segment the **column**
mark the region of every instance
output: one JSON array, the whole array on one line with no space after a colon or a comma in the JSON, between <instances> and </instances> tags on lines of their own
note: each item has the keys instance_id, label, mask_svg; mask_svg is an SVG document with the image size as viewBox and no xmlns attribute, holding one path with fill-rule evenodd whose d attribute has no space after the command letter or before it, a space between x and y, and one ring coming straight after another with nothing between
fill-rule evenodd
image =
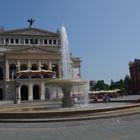
<instances>
[{"instance_id":1,"label":"column","mask_svg":"<svg viewBox=\"0 0 140 140\"><path fill-rule=\"evenodd\" d=\"M31 64L29 59L28 62L28 70L31 68Z\"/></svg>"},{"instance_id":2,"label":"column","mask_svg":"<svg viewBox=\"0 0 140 140\"><path fill-rule=\"evenodd\" d=\"M40 98L41 100L45 100L45 86L44 82L41 83L40 94Z\"/></svg>"},{"instance_id":3,"label":"column","mask_svg":"<svg viewBox=\"0 0 140 140\"><path fill-rule=\"evenodd\" d=\"M19 67L20 66L19 61L18 59L17 61L17 66Z\"/></svg>"},{"instance_id":4,"label":"column","mask_svg":"<svg viewBox=\"0 0 140 140\"><path fill-rule=\"evenodd\" d=\"M53 98L53 94L54 94L53 88L50 88L50 100L54 99Z\"/></svg>"},{"instance_id":5,"label":"column","mask_svg":"<svg viewBox=\"0 0 140 140\"><path fill-rule=\"evenodd\" d=\"M6 39L3 39L3 42L5 46L6 44Z\"/></svg>"},{"instance_id":6,"label":"column","mask_svg":"<svg viewBox=\"0 0 140 140\"><path fill-rule=\"evenodd\" d=\"M6 81L9 80L9 67L8 60L6 60L6 64L5 68L6 72Z\"/></svg>"},{"instance_id":7,"label":"column","mask_svg":"<svg viewBox=\"0 0 140 140\"><path fill-rule=\"evenodd\" d=\"M21 96L20 91L20 87L21 86L17 87L17 104L20 104L21 102Z\"/></svg>"},{"instance_id":8,"label":"column","mask_svg":"<svg viewBox=\"0 0 140 140\"><path fill-rule=\"evenodd\" d=\"M39 68L37 69L41 70L42 64L40 59L39 61ZM44 75L40 74L41 78L43 78L43 76Z\"/></svg>"},{"instance_id":9,"label":"column","mask_svg":"<svg viewBox=\"0 0 140 140\"><path fill-rule=\"evenodd\" d=\"M29 59L28 62L28 68L26 69L30 70L31 68L31 64ZM29 75L29 79L31 79L31 75Z\"/></svg>"},{"instance_id":10,"label":"column","mask_svg":"<svg viewBox=\"0 0 140 140\"><path fill-rule=\"evenodd\" d=\"M41 69L42 63L41 65L41 60L39 60L39 68L37 69L41 70Z\"/></svg>"},{"instance_id":11,"label":"column","mask_svg":"<svg viewBox=\"0 0 140 140\"><path fill-rule=\"evenodd\" d=\"M19 60L17 60L16 72L16 76L19 77L21 76L17 73L20 71L20 67Z\"/></svg>"},{"instance_id":12,"label":"column","mask_svg":"<svg viewBox=\"0 0 140 140\"><path fill-rule=\"evenodd\" d=\"M52 70L52 64L50 59L49 62L49 69Z\"/></svg>"},{"instance_id":13,"label":"column","mask_svg":"<svg viewBox=\"0 0 140 140\"><path fill-rule=\"evenodd\" d=\"M32 83L29 82L28 91L28 100L31 101L33 100L33 87Z\"/></svg>"}]
</instances>

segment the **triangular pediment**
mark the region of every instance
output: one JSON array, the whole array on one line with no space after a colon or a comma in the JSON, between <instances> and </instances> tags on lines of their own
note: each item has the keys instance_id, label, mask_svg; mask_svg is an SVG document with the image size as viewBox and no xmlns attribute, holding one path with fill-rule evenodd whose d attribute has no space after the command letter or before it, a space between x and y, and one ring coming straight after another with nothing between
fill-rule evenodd
<instances>
[{"instance_id":1,"label":"triangular pediment","mask_svg":"<svg viewBox=\"0 0 140 140\"><path fill-rule=\"evenodd\" d=\"M10 51L7 53L57 53L57 52L52 50L40 47L36 46L30 46L30 47L19 49Z\"/></svg>"},{"instance_id":2,"label":"triangular pediment","mask_svg":"<svg viewBox=\"0 0 140 140\"><path fill-rule=\"evenodd\" d=\"M53 36L58 36L58 33L56 33L44 30L35 28L25 28L23 29L18 29L14 30L4 31L3 34L19 35L38 35Z\"/></svg>"}]
</instances>

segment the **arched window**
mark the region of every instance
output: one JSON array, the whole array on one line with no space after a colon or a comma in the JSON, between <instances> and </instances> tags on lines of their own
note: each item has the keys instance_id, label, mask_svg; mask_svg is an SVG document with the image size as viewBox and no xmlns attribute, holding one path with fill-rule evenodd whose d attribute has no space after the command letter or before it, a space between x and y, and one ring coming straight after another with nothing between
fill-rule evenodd
<instances>
[{"instance_id":1,"label":"arched window","mask_svg":"<svg viewBox=\"0 0 140 140\"><path fill-rule=\"evenodd\" d=\"M27 65L26 64L22 64L20 67L20 71L27 70Z\"/></svg>"},{"instance_id":2,"label":"arched window","mask_svg":"<svg viewBox=\"0 0 140 140\"><path fill-rule=\"evenodd\" d=\"M9 75L10 79L16 78L16 65L15 64L11 64L9 67Z\"/></svg>"},{"instance_id":3,"label":"arched window","mask_svg":"<svg viewBox=\"0 0 140 140\"><path fill-rule=\"evenodd\" d=\"M42 76L38 73L34 72L32 72L31 77L34 78L40 78ZM38 66L35 64L33 64L31 68L31 70L35 71L38 70Z\"/></svg>"},{"instance_id":4,"label":"arched window","mask_svg":"<svg viewBox=\"0 0 140 140\"><path fill-rule=\"evenodd\" d=\"M33 64L31 68L31 70L38 70L38 66L35 64Z\"/></svg>"},{"instance_id":5,"label":"arched window","mask_svg":"<svg viewBox=\"0 0 140 140\"><path fill-rule=\"evenodd\" d=\"M48 70L48 65L47 64L43 64L41 68L43 70Z\"/></svg>"},{"instance_id":6,"label":"arched window","mask_svg":"<svg viewBox=\"0 0 140 140\"><path fill-rule=\"evenodd\" d=\"M3 70L4 69L0 68L0 80L3 80Z\"/></svg>"},{"instance_id":7,"label":"arched window","mask_svg":"<svg viewBox=\"0 0 140 140\"><path fill-rule=\"evenodd\" d=\"M27 69L27 65L26 64L22 64L20 67L20 71L28 70ZM24 79L25 78L29 78L29 77L28 73L24 73L26 74L22 74L18 75L20 76L20 78Z\"/></svg>"},{"instance_id":8,"label":"arched window","mask_svg":"<svg viewBox=\"0 0 140 140\"><path fill-rule=\"evenodd\" d=\"M52 78L52 74L50 75L47 73L43 73L43 77L46 78ZM49 68L47 64L43 64L41 68L43 70L48 70Z\"/></svg>"}]
</instances>

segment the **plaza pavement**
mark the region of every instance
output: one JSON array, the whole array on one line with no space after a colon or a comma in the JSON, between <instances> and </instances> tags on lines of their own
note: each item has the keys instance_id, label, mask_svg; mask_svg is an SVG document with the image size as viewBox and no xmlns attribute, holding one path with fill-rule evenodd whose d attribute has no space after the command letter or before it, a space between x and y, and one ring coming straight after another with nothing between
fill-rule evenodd
<instances>
[{"instance_id":1,"label":"plaza pavement","mask_svg":"<svg viewBox=\"0 0 140 140\"><path fill-rule=\"evenodd\" d=\"M84 121L65 122L49 123L0 123L0 139L3 140L140 140L140 114L129 116L115 118L107 119L94 120Z\"/></svg>"},{"instance_id":2,"label":"plaza pavement","mask_svg":"<svg viewBox=\"0 0 140 140\"><path fill-rule=\"evenodd\" d=\"M50 123L0 123L0 140L140 140L140 114L136 114L138 115L133 115L121 117L105 119L92 120L80 121L60 122ZM136 99L140 98L140 96L127 96L119 99L125 99L129 100Z\"/></svg>"}]
</instances>

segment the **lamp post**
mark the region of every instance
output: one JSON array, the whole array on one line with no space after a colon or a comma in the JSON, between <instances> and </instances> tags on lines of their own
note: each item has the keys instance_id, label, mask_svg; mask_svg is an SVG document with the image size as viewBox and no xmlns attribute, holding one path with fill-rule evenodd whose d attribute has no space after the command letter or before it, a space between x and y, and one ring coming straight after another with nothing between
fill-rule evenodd
<instances>
[{"instance_id":1,"label":"lamp post","mask_svg":"<svg viewBox=\"0 0 140 140\"><path fill-rule=\"evenodd\" d=\"M15 102L16 104L20 104L19 92L20 82L18 78L17 77L15 81L16 93Z\"/></svg>"}]
</instances>

